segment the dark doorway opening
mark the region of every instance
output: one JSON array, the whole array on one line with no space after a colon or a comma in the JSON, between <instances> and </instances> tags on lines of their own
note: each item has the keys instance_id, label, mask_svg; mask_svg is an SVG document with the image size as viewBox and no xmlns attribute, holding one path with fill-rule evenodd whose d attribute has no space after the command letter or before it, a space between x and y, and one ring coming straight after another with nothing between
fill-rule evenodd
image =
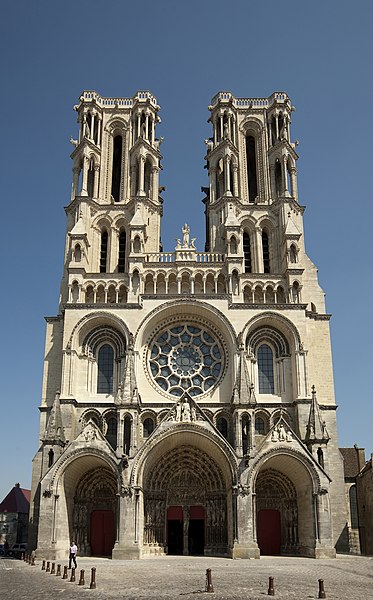
<instances>
[{"instance_id":1,"label":"dark doorway opening","mask_svg":"<svg viewBox=\"0 0 373 600\"><path fill-rule=\"evenodd\" d=\"M188 547L189 555L204 555L204 519L198 519L189 521L188 538Z\"/></svg>"},{"instance_id":2,"label":"dark doorway opening","mask_svg":"<svg viewBox=\"0 0 373 600\"><path fill-rule=\"evenodd\" d=\"M183 555L183 521L177 520L168 520L168 554L173 555Z\"/></svg>"},{"instance_id":3,"label":"dark doorway opening","mask_svg":"<svg viewBox=\"0 0 373 600\"><path fill-rule=\"evenodd\" d=\"M110 510L96 510L91 512L91 530L90 543L92 556L111 556L114 543L114 513Z\"/></svg>"},{"instance_id":4,"label":"dark doorway opening","mask_svg":"<svg viewBox=\"0 0 373 600\"><path fill-rule=\"evenodd\" d=\"M261 555L279 555L281 547L281 518L279 510L265 509L258 512L257 524L258 536L258 543Z\"/></svg>"}]
</instances>

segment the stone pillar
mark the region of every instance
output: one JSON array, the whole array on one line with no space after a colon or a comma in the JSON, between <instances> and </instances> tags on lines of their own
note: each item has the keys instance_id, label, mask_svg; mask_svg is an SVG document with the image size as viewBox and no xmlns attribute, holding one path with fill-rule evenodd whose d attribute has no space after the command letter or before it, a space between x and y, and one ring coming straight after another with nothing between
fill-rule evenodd
<instances>
[{"instance_id":1,"label":"stone pillar","mask_svg":"<svg viewBox=\"0 0 373 600\"><path fill-rule=\"evenodd\" d=\"M151 169L151 174L152 178L151 185L151 191L153 203L158 201L158 187L157 183L158 179L157 180L158 171L158 167L154 166Z\"/></svg>"},{"instance_id":2,"label":"stone pillar","mask_svg":"<svg viewBox=\"0 0 373 600\"><path fill-rule=\"evenodd\" d=\"M87 183L88 185L88 173L90 162L89 158L85 155L83 158L83 167L82 186L81 195L83 196L87 196L88 194Z\"/></svg>"},{"instance_id":3,"label":"stone pillar","mask_svg":"<svg viewBox=\"0 0 373 600\"><path fill-rule=\"evenodd\" d=\"M100 169L99 165L95 165L94 168L94 185L93 196L94 198L98 198L99 183L99 179Z\"/></svg>"},{"instance_id":4,"label":"stone pillar","mask_svg":"<svg viewBox=\"0 0 373 600\"><path fill-rule=\"evenodd\" d=\"M79 195L80 190L78 190L79 181L80 167L78 166L74 166L73 171L72 196L71 197L72 201L75 197L75 196Z\"/></svg>"},{"instance_id":5,"label":"stone pillar","mask_svg":"<svg viewBox=\"0 0 373 600\"><path fill-rule=\"evenodd\" d=\"M264 271L263 253L262 242L262 229L259 227L255 227L254 250L254 254L256 266L256 271L259 273L263 273Z\"/></svg>"},{"instance_id":6,"label":"stone pillar","mask_svg":"<svg viewBox=\"0 0 373 600\"><path fill-rule=\"evenodd\" d=\"M233 163L231 169L232 167L233 173L233 195L236 197L238 197L239 193L238 188L238 165L237 163Z\"/></svg>"},{"instance_id":7,"label":"stone pillar","mask_svg":"<svg viewBox=\"0 0 373 600\"><path fill-rule=\"evenodd\" d=\"M122 486L121 492L118 496L117 511L117 537L112 555L113 559L136 559L140 558L139 541L139 534L137 530L139 527L139 516L137 508L138 502L138 495L137 490L129 486Z\"/></svg>"},{"instance_id":8,"label":"stone pillar","mask_svg":"<svg viewBox=\"0 0 373 600\"><path fill-rule=\"evenodd\" d=\"M254 536L254 521L257 517L253 511L255 508L255 499L253 502L253 497L250 492L249 486L239 485L232 491L236 495L237 511L237 526L236 539L233 546L232 558L259 558L260 554L259 549Z\"/></svg>"},{"instance_id":9,"label":"stone pillar","mask_svg":"<svg viewBox=\"0 0 373 600\"><path fill-rule=\"evenodd\" d=\"M291 167L290 171L291 187L291 196L296 200L298 200L297 178L296 175L297 172L295 167Z\"/></svg>"},{"instance_id":10,"label":"stone pillar","mask_svg":"<svg viewBox=\"0 0 373 600\"><path fill-rule=\"evenodd\" d=\"M145 158L142 154L139 157L139 177L137 195L141 196L145 196L144 183L145 162Z\"/></svg>"}]
</instances>

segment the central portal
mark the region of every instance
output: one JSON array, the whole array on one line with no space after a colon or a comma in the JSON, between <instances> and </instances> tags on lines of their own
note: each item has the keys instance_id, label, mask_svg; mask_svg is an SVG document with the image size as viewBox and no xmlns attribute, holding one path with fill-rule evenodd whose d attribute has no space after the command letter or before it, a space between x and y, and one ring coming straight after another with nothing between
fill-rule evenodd
<instances>
[{"instance_id":1,"label":"central portal","mask_svg":"<svg viewBox=\"0 0 373 600\"><path fill-rule=\"evenodd\" d=\"M224 481L220 470L212 458L201 450L191 446L180 446L162 456L155 465L151 463L144 481L144 550L158 555L161 551L175 555L202 555L219 556L227 554L227 499Z\"/></svg>"},{"instance_id":2,"label":"central portal","mask_svg":"<svg viewBox=\"0 0 373 600\"><path fill-rule=\"evenodd\" d=\"M184 507L180 506L172 506L167 509L167 553L171 555L203 555L205 544L205 529L204 508L201 506Z\"/></svg>"}]
</instances>

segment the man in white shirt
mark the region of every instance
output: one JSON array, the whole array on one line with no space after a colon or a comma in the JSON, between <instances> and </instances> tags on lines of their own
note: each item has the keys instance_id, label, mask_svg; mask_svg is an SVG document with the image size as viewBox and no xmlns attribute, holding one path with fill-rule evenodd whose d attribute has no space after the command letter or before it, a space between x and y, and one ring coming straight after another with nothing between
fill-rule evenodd
<instances>
[{"instance_id":1,"label":"man in white shirt","mask_svg":"<svg viewBox=\"0 0 373 600\"><path fill-rule=\"evenodd\" d=\"M75 568L77 568L76 558L77 552L77 547L74 540L72 540L70 545L69 554L69 569L71 569L71 563L73 562Z\"/></svg>"}]
</instances>

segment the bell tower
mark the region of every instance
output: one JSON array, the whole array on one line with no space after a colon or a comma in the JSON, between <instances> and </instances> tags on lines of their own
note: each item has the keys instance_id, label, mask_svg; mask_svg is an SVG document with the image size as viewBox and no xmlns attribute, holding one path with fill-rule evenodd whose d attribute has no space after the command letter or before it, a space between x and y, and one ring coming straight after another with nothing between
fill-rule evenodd
<instances>
[{"instance_id":1,"label":"bell tower","mask_svg":"<svg viewBox=\"0 0 373 600\"><path fill-rule=\"evenodd\" d=\"M93 280L91 288L85 286L86 302L108 302L108 294L112 296L112 302L124 302L128 300L129 286L128 273L130 264L136 254L159 251L162 208L162 199L159 194L159 173L161 168L160 139L156 139L156 126L160 121L157 99L149 91L141 91L131 98L105 98L93 91L84 91L80 97L79 104L75 106L79 128L77 139L69 139L74 146L71 157L73 161L73 175L71 201L67 208L67 235L65 255L65 267L61 290L61 303L82 301L81 295L83 285L88 278ZM106 285L99 293L94 280L98 277L104 278L108 273L115 284L110 292Z\"/></svg>"}]
</instances>

